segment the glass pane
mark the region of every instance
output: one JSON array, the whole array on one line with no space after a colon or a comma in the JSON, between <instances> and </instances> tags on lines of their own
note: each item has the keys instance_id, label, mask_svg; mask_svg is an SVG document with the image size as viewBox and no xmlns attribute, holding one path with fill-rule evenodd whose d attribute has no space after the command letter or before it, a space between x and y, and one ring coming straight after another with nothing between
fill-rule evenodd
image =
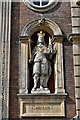
<instances>
[{"instance_id":1,"label":"glass pane","mask_svg":"<svg viewBox=\"0 0 80 120\"><path fill-rule=\"evenodd\" d=\"M37 2L33 1L34 4L40 6L40 2L36 1Z\"/></svg>"},{"instance_id":2,"label":"glass pane","mask_svg":"<svg viewBox=\"0 0 80 120\"><path fill-rule=\"evenodd\" d=\"M49 0L33 0L33 4L39 6L44 6L48 4L49 2Z\"/></svg>"},{"instance_id":3,"label":"glass pane","mask_svg":"<svg viewBox=\"0 0 80 120\"><path fill-rule=\"evenodd\" d=\"M46 5L50 2L42 2L42 6Z\"/></svg>"}]
</instances>

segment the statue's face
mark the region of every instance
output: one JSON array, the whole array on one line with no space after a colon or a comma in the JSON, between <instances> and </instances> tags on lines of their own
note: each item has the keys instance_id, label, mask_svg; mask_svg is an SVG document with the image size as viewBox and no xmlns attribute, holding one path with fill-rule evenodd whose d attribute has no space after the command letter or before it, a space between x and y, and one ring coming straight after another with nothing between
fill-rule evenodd
<instances>
[{"instance_id":1,"label":"statue's face","mask_svg":"<svg viewBox=\"0 0 80 120\"><path fill-rule=\"evenodd\" d=\"M39 42L37 46L41 48L44 46L43 43L40 42L40 44Z\"/></svg>"},{"instance_id":2,"label":"statue's face","mask_svg":"<svg viewBox=\"0 0 80 120\"><path fill-rule=\"evenodd\" d=\"M38 45L39 43L43 44L44 42L44 36L39 36L37 41Z\"/></svg>"}]
</instances>

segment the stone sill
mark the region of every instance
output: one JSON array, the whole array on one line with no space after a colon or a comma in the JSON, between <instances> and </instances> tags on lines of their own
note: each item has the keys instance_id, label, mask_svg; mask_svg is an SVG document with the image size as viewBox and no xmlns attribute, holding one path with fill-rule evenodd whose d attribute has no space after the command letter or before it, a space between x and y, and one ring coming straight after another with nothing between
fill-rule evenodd
<instances>
[{"instance_id":1,"label":"stone sill","mask_svg":"<svg viewBox=\"0 0 80 120\"><path fill-rule=\"evenodd\" d=\"M37 96L35 97L40 96L42 96L40 97L45 96L45 97L48 96L53 96L54 98L57 97L61 97L65 98L67 95L67 93L58 93L54 94L56 93L44 94L28 94L24 93L22 94L18 94L19 99L20 98L25 98L26 97Z\"/></svg>"}]
</instances>

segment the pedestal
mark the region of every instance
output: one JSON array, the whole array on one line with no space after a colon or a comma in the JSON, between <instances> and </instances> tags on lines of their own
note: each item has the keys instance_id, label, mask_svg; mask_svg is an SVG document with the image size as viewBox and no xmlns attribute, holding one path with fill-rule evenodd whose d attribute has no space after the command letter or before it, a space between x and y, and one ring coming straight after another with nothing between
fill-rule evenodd
<instances>
[{"instance_id":1,"label":"pedestal","mask_svg":"<svg viewBox=\"0 0 80 120\"><path fill-rule=\"evenodd\" d=\"M51 116L58 117L65 116L65 106L64 102L66 94L61 95L59 94L60 95L50 94L45 95L47 94L38 95L40 94L37 95L33 94L29 94L27 95L19 95L20 101L20 117L53 117Z\"/></svg>"}]
</instances>

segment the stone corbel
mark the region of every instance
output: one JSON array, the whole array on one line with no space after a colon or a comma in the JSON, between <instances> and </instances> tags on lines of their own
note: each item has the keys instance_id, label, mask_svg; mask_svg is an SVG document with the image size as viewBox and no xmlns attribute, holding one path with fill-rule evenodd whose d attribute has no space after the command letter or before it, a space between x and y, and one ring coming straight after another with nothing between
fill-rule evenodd
<instances>
[{"instance_id":1,"label":"stone corbel","mask_svg":"<svg viewBox=\"0 0 80 120\"><path fill-rule=\"evenodd\" d=\"M75 34L72 33L70 34L69 34L68 38L70 42L74 43L72 44L79 43L80 43L80 33L73 33Z\"/></svg>"},{"instance_id":2,"label":"stone corbel","mask_svg":"<svg viewBox=\"0 0 80 120\"><path fill-rule=\"evenodd\" d=\"M72 42L74 44L79 43L80 45L80 33L75 34L77 33L73 34L69 34L68 38L70 42Z\"/></svg>"}]
</instances>

